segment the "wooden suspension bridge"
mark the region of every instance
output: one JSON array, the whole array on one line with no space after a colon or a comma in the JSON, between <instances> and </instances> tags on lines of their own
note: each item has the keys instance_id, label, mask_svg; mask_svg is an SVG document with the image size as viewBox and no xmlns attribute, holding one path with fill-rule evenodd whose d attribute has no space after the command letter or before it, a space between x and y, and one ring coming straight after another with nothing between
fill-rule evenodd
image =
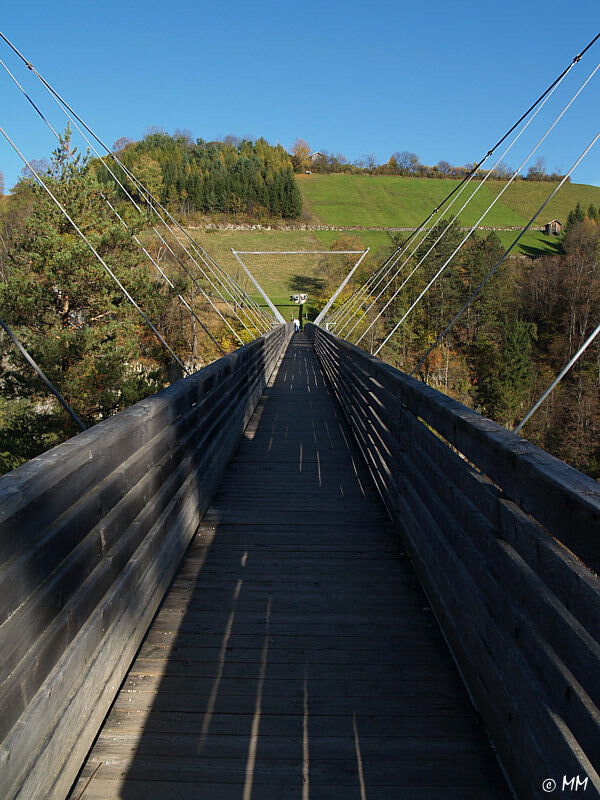
<instances>
[{"instance_id":1,"label":"wooden suspension bridge","mask_svg":"<svg viewBox=\"0 0 600 800\"><path fill-rule=\"evenodd\" d=\"M525 441L314 325L298 335L283 326L0 479L2 650L0 782L2 798L82 800L302 798L306 800L542 797L565 780L588 797L600 795L599 659L600 647L600 585L598 581L599 485Z\"/></svg>"}]
</instances>

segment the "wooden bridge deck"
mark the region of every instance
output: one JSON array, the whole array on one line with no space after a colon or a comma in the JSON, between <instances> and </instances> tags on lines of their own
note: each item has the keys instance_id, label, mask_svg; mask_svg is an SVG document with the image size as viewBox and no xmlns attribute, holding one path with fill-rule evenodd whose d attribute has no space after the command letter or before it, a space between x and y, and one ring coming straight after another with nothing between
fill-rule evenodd
<instances>
[{"instance_id":1,"label":"wooden bridge deck","mask_svg":"<svg viewBox=\"0 0 600 800\"><path fill-rule=\"evenodd\" d=\"M302 333L296 335L249 425L234 461L146 638L70 796L72 800L248 800L252 798L314 800L413 800L503 798L510 797L480 722L471 705L413 571L324 380L311 347Z\"/></svg>"}]
</instances>

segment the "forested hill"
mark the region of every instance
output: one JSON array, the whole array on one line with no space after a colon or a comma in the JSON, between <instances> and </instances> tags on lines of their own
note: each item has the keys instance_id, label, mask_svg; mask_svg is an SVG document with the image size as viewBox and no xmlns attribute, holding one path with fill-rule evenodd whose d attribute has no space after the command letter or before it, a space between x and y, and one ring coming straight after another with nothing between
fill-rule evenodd
<instances>
[{"instance_id":1,"label":"forested hill","mask_svg":"<svg viewBox=\"0 0 600 800\"><path fill-rule=\"evenodd\" d=\"M196 215L227 216L271 223L277 220L299 220L317 225L365 228L417 227L451 192L460 181L451 177L422 177L344 173L310 174L310 170L293 170L293 157L280 144L271 145L263 138L253 141L230 136L221 141L194 140L189 132L177 131L172 135L156 130L137 142L123 137L114 144L113 153L147 189L174 213L188 219ZM517 178L508 187L506 180L487 179L485 184L475 181L466 194L474 193L473 199L462 212L464 200L459 200L449 213L458 216L461 224L470 226L481 219L480 226L501 229L522 228L556 187L552 182ZM584 208L600 205L600 187L566 183L544 210L536 226L555 218L565 222L568 212L579 203ZM99 165L98 174L102 182L114 183L109 172Z\"/></svg>"},{"instance_id":2,"label":"forested hill","mask_svg":"<svg viewBox=\"0 0 600 800\"><path fill-rule=\"evenodd\" d=\"M193 140L190 134L182 133L171 136L163 132L155 132L136 142L124 138L115 143L115 155L155 197L173 210L188 215L195 212L208 213L216 212L232 214L242 213L246 215L291 218L299 217L302 209L302 198L295 180L289 155L281 145L272 146L263 137L254 142L230 137L224 141L206 142L202 139ZM107 170L99 167L99 179L105 183L112 183L113 179Z\"/></svg>"},{"instance_id":3,"label":"forested hill","mask_svg":"<svg viewBox=\"0 0 600 800\"><path fill-rule=\"evenodd\" d=\"M288 152L263 140L194 141L190 135L153 132L139 142L122 139L114 145L114 154L171 211L229 275L241 277L231 249L253 252L250 268L289 320L291 292L308 292L312 319L350 269L351 263L320 251L361 251L369 246L369 254L337 302L347 300L389 256L406 235L401 229L418 226L456 185L456 179L387 175L294 173ZM565 224L560 237L534 232L520 242L521 250L503 261L479 297L420 368L419 378L512 429L600 322L600 188L566 183L536 225L558 218ZM169 381L168 358L140 319L122 315L122 297L91 252L78 241L45 190L26 175L0 203L0 301L5 319L86 424L93 424L152 392ZM396 288L392 275L377 314L359 304L353 339L372 351L386 339L381 358L409 373L456 312L499 260L520 229L554 188L553 181L515 180L513 184L490 180L471 187L478 189L473 209L443 223L444 239L432 230L408 258L414 278ZM87 235L98 242L98 252L164 329L177 354L193 369L244 342L226 322L173 253L155 250L172 284L158 282L136 238L123 232L122 192L100 161L71 153L69 129L41 175ZM598 336L524 430L527 438L600 480L600 340ZM4 367L0 397L0 473L73 434L61 405L48 403L46 392L7 337L0 337L0 353ZM503 189L507 189L481 226L498 229L477 232L461 247L464 231ZM176 282L196 316L183 314L177 295L170 289ZM416 305L423 290L450 258L451 268L440 273ZM101 178L108 205L99 203L97 176ZM215 337L200 339L199 318ZM139 231L142 243L151 240L151 229ZM135 214L134 226L151 223Z\"/></svg>"}]
</instances>

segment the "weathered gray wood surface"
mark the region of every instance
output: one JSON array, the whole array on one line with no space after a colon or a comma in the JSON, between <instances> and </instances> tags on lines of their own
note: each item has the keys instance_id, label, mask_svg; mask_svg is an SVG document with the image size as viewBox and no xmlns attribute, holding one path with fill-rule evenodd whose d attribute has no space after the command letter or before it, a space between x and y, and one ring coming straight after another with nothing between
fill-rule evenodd
<instances>
[{"instance_id":1,"label":"weathered gray wood surface","mask_svg":"<svg viewBox=\"0 0 600 800\"><path fill-rule=\"evenodd\" d=\"M175 581L144 642L71 795L71 800L145 799L212 800L259 798L406 800L505 798L509 796L486 736L471 705L399 538L383 507L306 339L301 333L294 338L276 378L261 401Z\"/></svg>"},{"instance_id":2,"label":"weathered gray wood surface","mask_svg":"<svg viewBox=\"0 0 600 800\"><path fill-rule=\"evenodd\" d=\"M308 325L317 352L392 517L396 519L436 615L520 798L543 797L542 782L547 778L588 777L587 791L600 796L600 582L593 570L600 566L600 488L597 483L499 426L323 330Z\"/></svg>"},{"instance_id":3,"label":"weathered gray wood surface","mask_svg":"<svg viewBox=\"0 0 600 800\"><path fill-rule=\"evenodd\" d=\"M291 330L281 328L17 469L0 480L0 746L0 796L5 800L65 797L178 564L212 496Z\"/></svg>"}]
</instances>

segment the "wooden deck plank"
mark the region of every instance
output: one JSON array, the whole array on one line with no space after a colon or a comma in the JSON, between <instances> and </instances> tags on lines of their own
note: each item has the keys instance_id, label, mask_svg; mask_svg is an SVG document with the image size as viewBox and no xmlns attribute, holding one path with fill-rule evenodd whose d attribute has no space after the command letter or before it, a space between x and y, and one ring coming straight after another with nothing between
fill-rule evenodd
<instances>
[{"instance_id":1,"label":"wooden deck plank","mask_svg":"<svg viewBox=\"0 0 600 800\"><path fill-rule=\"evenodd\" d=\"M131 753L111 755L110 760L101 762L97 777L110 778L119 777L125 768L129 780L152 780L162 783L170 779L187 783L205 783L207 790L214 783L246 784L247 778L247 752L237 758L207 758L197 752L188 758L171 752L165 755L140 753L137 748L131 765ZM413 758L385 760L365 758L363 767L370 786L427 786L432 788L440 786L481 786L489 782L489 766L479 754L463 753L462 757L448 757L430 761ZM310 768L310 784L356 786L358 774L354 740L348 740L343 754L337 759L311 757ZM295 758L277 756L265 758L262 752L257 752L257 764L253 772L254 786L278 784L285 786L301 781L303 769L302 744L299 744ZM404 783L398 783L400 773Z\"/></svg>"},{"instance_id":2,"label":"wooden deck plank","mask_svg":"<svg viewBox=\"0 0 600 800\"><path fill-rule=\"evenodd\" d=\"M324 380L307 339L296 334L276 376L262 398L176 580L144 642L71 795L71 800L142 800L258 798L360 799L503 798L510 797L476 712L471 705L409 561Z\"/></svg>"},{"instance_id":3,"label":"wooden deck plank","mask_svg":"<svg viewBox=\"0 0 600 800\"><path fill-rule=\"evenodd\" d=\"M424 750L422 738L416 737L391 737L384 741L378 736L364 736L360 740L362 754L376 760L388 761L393 759L422 761L441 760L463 755L468 742L467 737L456 736L428 740L428 746ZM133 749L143 749L146 754L153 753L182 757L186 755L192 757L198 755L198 740L194 734L166 732L148 734L142 743L138 743L135 732L127 731L112 735L106 735L99 738L95 754L99 761L111 756L111 748L120 759ZM205 743L202 752L213 758L232 758L245 757L247 753L247 738L240 734L215 737ZM354 739L352 735L340 736L319 736L311 736L311 742L320 759L334 760L347 757L346 750L350 744L354 749ZM265 757L278 758L284 753L286 758L295 758L302 747L303 739L301 735L282 737L274 735L264 735L260 743ZM472 756L474 752L483 753L488 746L483 742L470 750Z\"/></svg>"},{"instance_id":4,"label":"wooden deck plank","mask_svg":"<svg viewBox=\"0 0 600 800\"><path fill-rule=\"evenodd\" d=\"M355 714L361 730L368 721L368 735L385 742L404 737L412 737L436 743L440 739L464 739L464 750L483 747L489 749L484 735L473 737L473 718L456 715L431 716L419 715L407 716L399 721L394 711L387 711L379 716ZM149 736L157 733L201 735L206 715L189 710L184 714L175 714L115 707L107 719L99 738L117 736L126 730L138 737L142 726ZM210 738L242 734L247 736L252 724L253 715L215 713L211 717ZM310 737L345 737L352 734L347 715L323 714L311 718ZM269 716L267 727L260 736L293 737L303 737L303 716L289 713L284 708L283 713ZM427 748L422 751L427 758Z\"/></svg>"},{"instance_id":5,"label":"wooden deck plank","mask_svg":"<svg viewBox=\"0 0 600 800\"><path fill-rule=\"evenodd\" d=\"M420 787L407 786L401 787L370 787L368 800L432 800L437 797L447 800L502 800L506 797L505 790L501 787L492 787L485 785L472 787L438 786L435 796L430 786ZM127 782L127 800L203 800L207 797L205 784L193 784L175 781L163 782L141 780ZM123 796L121 779L108 780L96 775L94 780L85 791L85 800L120 800ZM360 787L357 782L354 787L336 785L320 786L310 785L310 800L361 800ZM288 785L260 786L260 800L302 800L302 782L295 781ZM239 785L211 783L210 800L238 800L242 797Z\"/></svg>"}]
</instances>

